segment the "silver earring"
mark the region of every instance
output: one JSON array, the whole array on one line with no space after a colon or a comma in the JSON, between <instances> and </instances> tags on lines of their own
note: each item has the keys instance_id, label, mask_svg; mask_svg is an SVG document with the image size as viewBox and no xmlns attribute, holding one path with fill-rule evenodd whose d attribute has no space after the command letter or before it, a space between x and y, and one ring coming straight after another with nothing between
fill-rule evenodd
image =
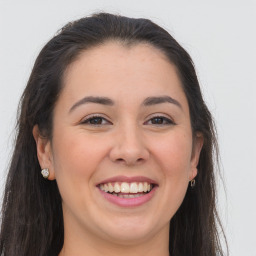
<instances>
[{"instance_id":1,"label":"silver earring","mask_svg":"<svg viewBox=\"0 0 256 256\"><path fill-rule=\"evenodd\" d=\"M43 168L45 169L42 169L41 173L44 178L47 179L48 179L50 173L48 168Z\"/></svg>"},{"instance_id":2,"label":"silver earring","mask_svg":"<svg viewBox=\"0 0 256 256\"><path fill-rule=\"evenodd\" d=\"M196 183L195 179L192 179L190 182L191 189L192 188L194 188Z\"/></svg>"}]
</instances>

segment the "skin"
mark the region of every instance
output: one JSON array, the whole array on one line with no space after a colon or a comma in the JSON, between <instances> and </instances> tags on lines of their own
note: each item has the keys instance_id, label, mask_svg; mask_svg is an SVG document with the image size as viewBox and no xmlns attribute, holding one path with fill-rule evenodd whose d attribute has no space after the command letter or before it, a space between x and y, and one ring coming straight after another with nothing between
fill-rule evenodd
<instances>
[{"instance_id":1,"label":"skin","mask_svg":"<svg viewBox=\"0 0 256 256\"><path fill-rule=\"evenodd\" d=\"M129 47L117 42L108 42L102 45L83 52L75 62L70 65L65 74L64 81L64 87L56 104L54 111L52 141L41 137L36 125L33 132L37 144L38 158L42 168L49 168L50 172L49 180L56 179L63 201L64 227L65 232L64 245L60 255L94 255L160 255L165 256L169 255L168 249L169 235L169 222L183 201L189 182L198 174L196 169L203 141L202 135L197 134L193 141L188 104L175 68L158 49L146 44L139 44ZM101 194L96 186L102 180L119 175L124 175L128 177L143 176L153 179L157 182L158 186L151 200L141 206L133 207L121 207L107 201ZM78 105L71 110L72 106L87 96L109 97L114 105L108 106L96 103L87 103ZM181 105L167 102L145 106L141 104L148 97L165 95L171 97ZM95 113L101 119L93 120L101 123L96 125L85 121ZM155 116L159 116L159 124L155 124Z\"/></svg>"}]
</instances>

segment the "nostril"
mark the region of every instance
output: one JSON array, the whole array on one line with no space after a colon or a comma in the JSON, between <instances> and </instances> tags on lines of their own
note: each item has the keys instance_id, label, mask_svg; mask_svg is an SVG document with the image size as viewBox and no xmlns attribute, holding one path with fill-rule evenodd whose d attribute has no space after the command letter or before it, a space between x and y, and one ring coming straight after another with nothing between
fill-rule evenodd
<instances>
[{"instance_id":1,"label":"nostril","mask_svg":"<svg viewBox=\"0 0 256 256\"><path fill-rule=\"evenodd\" d=\"M142 158L138 158L137 160L133 160L129 159L126 160L122 158L117 158L115 161L118 163L125 163L129 165L131 164L135 164L138 163L136 164L144 162L144 159Z\"/></svg>"},{"instance_id":2,"label":"nostril","mask_svg":"<svg viewBox=\"0 0 256 256\"><path fill-rule=\"evenodd\" d=\"M144 159L142 158L138 158L136 162L138 164L142 164L144 161Z\"/></svg>"}]
</instances>

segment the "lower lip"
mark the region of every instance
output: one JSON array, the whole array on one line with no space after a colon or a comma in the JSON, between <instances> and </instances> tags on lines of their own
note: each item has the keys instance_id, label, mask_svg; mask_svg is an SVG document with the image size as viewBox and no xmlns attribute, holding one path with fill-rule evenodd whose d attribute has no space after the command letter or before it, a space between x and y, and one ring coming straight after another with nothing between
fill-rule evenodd
<instances>
[{"instance_id":1,"label":"lower lip","mask_svg":"<svg viewBox=\"0 0 256 256\"><path fill-rule=\"evenodd\" d=\"M154 194L157 188L157 186L155 186L150 192L139 197L131 198L121 198L117 196L115 196L109 193L105 192L100 189L99 190L100 192L103 196L106 199L110 202L119 206L124 207L133 207L140 206L150 201Z\"/></svg>"}]
</instances>

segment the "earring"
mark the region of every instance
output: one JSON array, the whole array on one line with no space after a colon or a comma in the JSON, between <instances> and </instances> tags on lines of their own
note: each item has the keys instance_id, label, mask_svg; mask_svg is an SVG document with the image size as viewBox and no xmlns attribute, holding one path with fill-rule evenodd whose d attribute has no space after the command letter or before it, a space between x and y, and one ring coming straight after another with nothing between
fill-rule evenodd
<instances>
[{"instance_id":1,"label":"earring","mask_svg":"<svg viewBox=\"0 0 256 256\"><path fill-rule=\"evenodd\" d=\"M192 188L194 188L196 183L195 179L192 179L190 182L191 189Z\"/></svg>"},{"instance_id":2,"label":"earring","mask_svg":"<svg viewBox=\"0 0 256 256\"><path fill-rule=\"evenodd\" d=\"M41 173L44 178L47 179L48 179L50 172L49 174L49 169L47 168L43 168L45 169L42 169Z\"/></svg>"}]
</instances>

